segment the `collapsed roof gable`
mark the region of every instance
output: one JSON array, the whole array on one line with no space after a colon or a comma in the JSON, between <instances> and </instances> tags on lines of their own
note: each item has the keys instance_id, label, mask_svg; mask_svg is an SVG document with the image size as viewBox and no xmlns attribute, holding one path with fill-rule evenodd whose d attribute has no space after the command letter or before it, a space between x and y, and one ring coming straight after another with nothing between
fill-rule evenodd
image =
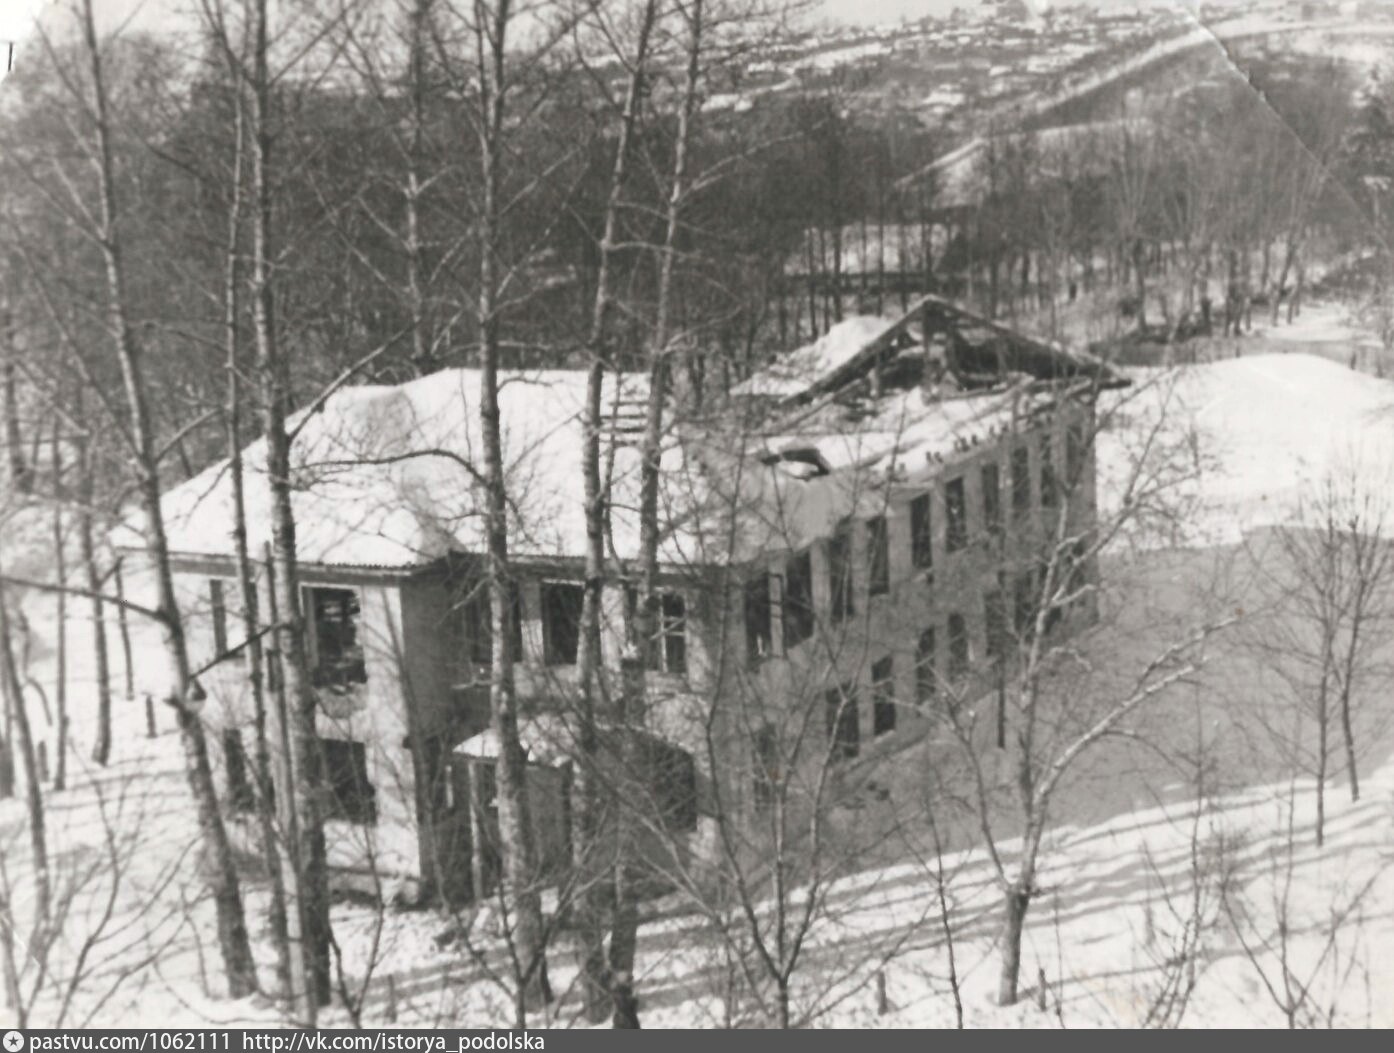
<instances>
[{"instance_id":1,"label":"collapsed roof gable","mask_svg":"<svg viewBox=\"0 0 1394 1053\"><path fill-rule=\"evenodd\" d=\"M976 390L999 386L1021 377L1044 382L1088 380L1100 387L1116 386L1123 382L1100 360L1021 333L941 297L925 294L896 319L857 315L832 327L821 339L782 356L733 390L733 395L775 400L777 410L793 409L849 388L868 378L876 379L887 365L913 357L923 370L943 369L957 390Z\"/></svg>"}]
</instances>

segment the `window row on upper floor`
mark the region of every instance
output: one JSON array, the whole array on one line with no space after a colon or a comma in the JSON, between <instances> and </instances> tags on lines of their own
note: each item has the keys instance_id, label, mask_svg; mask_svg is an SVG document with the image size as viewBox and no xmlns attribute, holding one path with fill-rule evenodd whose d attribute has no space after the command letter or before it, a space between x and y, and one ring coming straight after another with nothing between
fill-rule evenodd
<instances>
[{"instance_id":1,"label":"window row on upper floor","mask_svg":"<svg viewBox=\"0 0 1394 1053\"><path fill-rule=\"evenodd\" d=\"M543 580L537 584L537 621L541 631L541 654L529 654L524 645L522 602L516 595L510 606L513 656L520 661L531 661L554 667L574 666L578 660L582 643L585 590L581 582ZM685 593L669 590L657 594L652 641L645 651L648 670L684 676L688 668L688 605ZM491 662L493 641L491 601L488 585L482 581L456 594L451 605L452 635L463 642L463 663L468 667L486 666ZM634 639L638 618L639 590L628 586L624 591L624 621L620 629L624 639Z\"/></svg>"},{"instance_id":2,"label":"window row on upper floor","mask_svg":"<svg viewBox=\"0 0 1394 1053\"><path fill-rule=\"evenodd\" d=\"M302 605L307 626L306 649L314 687L343 691L368 682L368 668L362 636L360 591L353 586L302 586ZM507 615L511 630L512 654L517 661L538 661L549 666L575 666L581 645L584 586L579 582L543 581L537 585L537 619L541 632L541 654L530 655L524 647L523 604L515 596ZM492 662L493 622L489 590L482 582L453 595L440 643L455 658L461 676L473 680L478 669ZM685 676L688 664L688 622L686 598L682 592L664 591L657 598L653 645L646 649L648 669ZM211 629L214 661L240 660L245 656L246 640L237 582L212 577L207 580L207 607ZM625 590L625 637L636 623L637 593L633 588Z\"/></svg>"},{"instance_id":3,"label":"window row on upper floor","mask_svg":"<svg viewBox=\"0 0 1394 1053\"><path fill-rule=\"evenodd\" d=\"M743 599L747 654L753 661L774 653L776 610L781 614L783 651L790 652L812 636L816 627L813 556L811 547L787 555L781 569L748 578ZM1055 466L1053 433L1045 431L1036 442L1034 484L1032 446L1022 441L1007 447L1008 480L1006 496L1014 524L1028 524L1037 508L1047 511L1059 508L1062 498L1079 486L1087 466L1087 433L1078 421L1065 430L1065 478L1061 480ZM967 469L952 474L943 482L944 551L949 557L968 548L972 537L998 534L1005 528L1002 465L995 459L977 465L980 512L971 508ZM826 615L834 625L856 615L858 599L854 524L847 520L823 543L827 593ZM908 546L908 562L894 561L920 575L934 572L933 494L927 490L910 496L903 506L908 525L901 543ZM866 576L867 599L890 592L893 561L893 536L887 514L864 519L864 560L859 564Z\"/></svg>"}]
</instances>

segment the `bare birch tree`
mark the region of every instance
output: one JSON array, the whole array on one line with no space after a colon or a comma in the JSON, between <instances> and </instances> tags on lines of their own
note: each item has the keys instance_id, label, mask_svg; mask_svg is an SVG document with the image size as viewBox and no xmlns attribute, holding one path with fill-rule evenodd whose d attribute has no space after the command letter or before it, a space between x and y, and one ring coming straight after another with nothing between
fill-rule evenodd
<instances>
[{"instance_id":1,"label":"bare birch tree","mask_svg":"<svg viewBox=\"0 0 1394 1053\"><path fill-rule=\"evenodd\" d=\"M156 613L171 674L170 703L175 711L184 748L189 786L198 808L203 870L217 913L220 948L230 993L239 997L256 988L255 968L250 951L239 881L213 783L206 739L198 711L202 693L191 674L183 626L175 594L161 501L159 461L141 346L129 322L121 206L117 196L111 119L106 86L102 43L98 35L92 0L79 0L74 10L80 34L85 84L75 77L67 81L90 129L84 146L97 176L97 200L91 205L77 197L69 203L87 218L104 267L106 326L120 370L130 425L125 439L137 477L144 544L155 580ZM56 47L45 38L45 47L57 67L63 64Z\"/></svg>"},{"instance_id":2,"label":"bare birch tree","mask_svg":"<svg viewBox=\"0 0 1394 1053\"><path fill-rule=\"evenodd\" d=\"M576 862L583 882L576 921L582 949L583 991L587 1017L594 1023L602 1020L610 997L610 975L606 964L603 927L608 896L595 864L605 851L598 841L603 827L596 716L610 693L600 679L604 675L602 650L603 594L609 577L606 545L611 532L602 459L603 436L609 424L603 398L606 377L614 367L610 351L614 264L633 141L638 131L639 111L647 87L650 41L658 15L658 0L646 0L638 12L632 52L618 56L628 70L600 236L594 299L587 342L588 366L582 470L585 491L586 557L578 677L579 682L576 787ZM597 8L594 16L604 21L605 13ZM605 36L614 33L603 25Z\"/></svg>"}]
</instances>

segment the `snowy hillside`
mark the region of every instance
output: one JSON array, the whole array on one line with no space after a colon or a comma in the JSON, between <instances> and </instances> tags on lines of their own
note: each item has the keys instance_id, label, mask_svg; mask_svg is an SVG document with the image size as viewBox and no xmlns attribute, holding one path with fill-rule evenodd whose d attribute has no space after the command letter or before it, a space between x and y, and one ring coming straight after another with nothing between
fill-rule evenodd
<instances>
[{"instance_id":1,"label":"snowy hillside","mask_svg":"<svg viewBox=\"0 0 1394 1053\"><path fill-rule=\"evenodd\" d=\"M965 1025L980 1027L1138 1026L1173 979L1168 964L1192 938L1199 980L1182 1023L1191 1026L1281 1026L1285 1019L1263 987L1282 973L1278 923L1290 929L1286 967L1312 990L1302 1018L1348 1026L1394 1026L1394 1007L1385 995L1394 979L1394 920L1385 907L1394 900L1394 763L1368 777L1362 802L1351 804L1342 790L1329 793L1326 845L1314 846L1311 781L1258 786L1241 793L1141 809L1099 824L1058 828L1026 935L1023 975L1029 996L1011 1009L993 1005L1000 893L985 855L970 847L948 851L942 862ZM73 926L103 935L93 974L66 1017L74 1025L94 1012L104 1027L223 1026L275 1021L274 1009L259 1000L230 1003L208 999L201 988L201 958L213 949L212 915L206 904L194 906L199 884L187 853L195 818L181 791L177 742L167 735L153 743L123 742L127 756L104 778L53 802L58 871L73 885ZM828 916L815 927L795 989L795 1005L818 1027L954 1027L955 1015L947 945L937 913L938 865L930 858L852 874L830 889ZM335 928L355 991L372 962L364 1015L366 1024L486 1026L507 1020L507 1003L462 948L437 944L449 923L433 913L396 913L345 905L335 911ZM686 913L679 900L641 928L639 965L646 1024L651 1027L709 1027L740 1022L753 1006L728 1005L722 993L723 944L701 915ZM572 957L563 945L555 955L551 981L565 995L536 1024L579 1026ZM120 879L74 867L72 860L103 858L120 860ZM5 803L6 853L15 856L17 803ZM885 975L888 1013L877 1011L876 973ZM119 834L104 850L102 814L112 817ZM255 890L250 901L258 929L265 898ZM1232 882L1228 911L1219 902L1220 879ZM347 1026L343 1011L333 1011L323 1025ZM50 1005L35 1016L35 1024L56 1019ZM11 864L9 878L22 888L24 871ZM109 894L118 908L104 923ZM123 968L135 975L116 985Z\"/></svg>"},{"instance_id":2,"label":"snowy hillside","mask_svg":"<svg viewBox=\"0 0 1394 1053\"><path fill-rule=\"evenodd\" d=\"M1121 392L1104 406L1105 429L1099 439L1100 500L1106 516L1115 512L1146 427L1157 425L1178 448L1188 447L1194 434L1192 477L1179 486L1191 514L1172 541L1190 546L1236 542L1248 529L1289 521L1299 513L1302 500L1331 477L1346 480L1358 475L1366 492L1383 493L1394 484L1394 384L1314 355L1266 353L1170 370L1136 370L1132 389Z\"/></svg>"}]
</instances>

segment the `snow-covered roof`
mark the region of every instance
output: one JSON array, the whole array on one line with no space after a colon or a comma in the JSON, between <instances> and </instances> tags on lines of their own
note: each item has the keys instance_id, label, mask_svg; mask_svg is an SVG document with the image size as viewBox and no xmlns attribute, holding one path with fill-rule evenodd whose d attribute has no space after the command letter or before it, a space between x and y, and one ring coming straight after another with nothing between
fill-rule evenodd
<instances>
[{"instance_id":1,"label":"snow-covered roof","mask_svg":"<svg viewBox=\"0 0 1394 1053\"><path fill-rule=\"evenodd\" d=\"M1021 333L944 298L926 293L897 318L860 314L836 324L818 340L779 357L768 367L732 389L733 396L775 400L787 407L832 393L893 365L896 358L923 362L925 339L941 347L934 353L960 384L974 388L1004 385L1016 374L1048 382L1088 377L1107 386L1121 381L1101 360Z\"/></svg>"},{"instance_id":2,"label":"snow-covered roof","mask_svg":"<svg viewBox=\"0 0 1394 1053\"><path fill-rule=\"evenodd\" d=\"M300 559L308 563L407 570L453 552L482 553L486 547L480 419L480 372L453 368L396 386L351 386L332 395L318 412L297 415L291 426L300 428L292 447L293 502ZM500 409L510 505L510 549L517 557L581 557L585 543L581 461L585 373L558 371L503 372L500 377ZM232 480L225 460L165 494L164 509L171 550L180 555L225 557L233 554ZM626 559L637 554L637 426L648 387L644 376L626 375L605 385L604 404L616 420L613 518L615 550ZM247 518L251 550L257 553L269 539L272 519L263 440L245 450ZM665 453L665 467L682 468L683 450L676 445ZM665 495L666 506L681 508L684 494ZM117 537L118 544L137 544L130 537Z\"/></svg>"},{"instance_id":3,"label":"snow-covered roof","mask_svg":"<svg viewBox=\"0 0 1394 1053\"><path fill-rule=\"evenodd\" d=\"M660 563L667 567L711 566L757 558L762 552L805 543L864 506L892 470L898 480L917 478L1001 428L1034 402L1054 398L1054 381L1086 376L1098 364L1012 332L939 298L926 296L900 319L854 316L738 387L735 394L770 396L779 406L753 424L747 413L667 429L662 463ZM293 418L292 477L298 556L306 564L406 572L453 554L482 554L487 550L479 371L454 368L396 386L349 387ZM582 560L586 550L582 464L586 373L556 370L502 373L499 392L509 510L509 552L521 561ZM611 423L605 459L610 488L611 556L630 561L639 555L639 438L648 391L645 376L610 376L601 399ZM220 462L164 495L166 529L172 553L185 558L231 558L234 553L232 483L227 462ZM243 453L249 548L258 556L270 538L272 517L264 441L256 441ZM953 374L941 392L921 382L924 326L950 341L945 361ZM135 549L140 543L127 530L115 543ZM873 393L867 383L872 370L885 380Z\"/></svg>"},{"instance_id":4,"label":"snow-covered roof","mask_svg":"<svg viewBox=\"0 0 1394 1053\"><path fill-rule=\"evenodd\" d=\"M789 396L805 389L811 380L827 375L850 360L895 323L896 319L870 315L856 315L834 325L819 339L782 356L765 369L732 388L732 394L740 396Z\"/></svg>"},{"instance_id":5,"label":"snow-covered roof","mask_svg":"<svg viewBox=\"0 0 1394 1053\"><path fill-rule=\"evenodd\" d=\"M560 768L574 758L579 735L579 726L564 713L552 712L522 717L518 722L518 738L528 763ZM496 761L500 754L500 739L490 725L459 743L450 750L455 757L471 760ZM650 727L632 732L649 740L676 745L662 730ZM620 731L619 725L600 722L596 729L603 738Z\"/></svg>"},{"instance_id":6,"label":"snow-covered roof","mask_svg":"<svg viewBox=\"0 0 1394 1053\"><path fill-rule=\"evenodd\" d=\"M561 766L569 759L576 734L568 727L563 715L556 713L545 713L520 719L518 723L518 737L527 761L531 763L550 766ZM491 725L460 742L451 751L454 756L474 760L497 760L500 754L500 741Z\"/></svg>"}]
</instances>

